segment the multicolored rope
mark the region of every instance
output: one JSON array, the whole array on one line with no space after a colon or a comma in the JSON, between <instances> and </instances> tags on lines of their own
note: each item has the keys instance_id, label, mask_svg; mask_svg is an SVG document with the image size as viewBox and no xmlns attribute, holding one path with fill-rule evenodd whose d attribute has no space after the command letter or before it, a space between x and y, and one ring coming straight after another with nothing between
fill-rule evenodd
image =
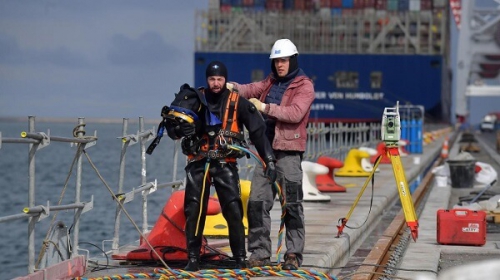
<instances>
[{"instance_id":1,"label":"multicolored rope","mask_svg":"<svg viewBox=\"0 0 500 280\"><path fill-rule=\"evenodd\" d=\"M158 268L154 269L154 273L146 273L128 274L105 276L93 278L76 277L77 280L111 280L134 279L158 279L162 280L179 279L205 279L238 280L249 279L252 277L290 277L306 279L323 280L338 280L335 276L313 270L282 270L280 266L266 266L262 267L258 267L242 269L211 269L201 270L194 272L174 269Z\"/></svg>"},{"instance_id":2,"label":"multicolored rope","mask_svg":"<svg viewBox=\"0 0 500 280\"><path fill-rule=\"evenodd\" d=\"M189 272L181 270L171 270L163 268L154 269L156 273L163 275L159 278L164 280L169 279L249 279L252 277L290 277L306 279L329 280L336 280L335 276L313 270L310 271L306 270L282 270L280 266L267 266L263 267L258 267L242 269L214 269L202 270L195 272Z\"/></svg>"}]
</instances>

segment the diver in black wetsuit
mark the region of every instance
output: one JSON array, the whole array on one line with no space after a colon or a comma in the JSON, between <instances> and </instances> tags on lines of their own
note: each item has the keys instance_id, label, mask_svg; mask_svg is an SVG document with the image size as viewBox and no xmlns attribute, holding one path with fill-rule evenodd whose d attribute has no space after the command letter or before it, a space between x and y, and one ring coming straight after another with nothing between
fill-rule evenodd
<instances>
[{"instance_id":1,"label":"diver in black wetsuit","mask_svg":"<svg viewBox=\"0 0 500 280\"><path fill-rule=\"evenodd\" d=\"M166 126L169 137L173 139L182 139L182 152L188 156L188 163L186 167L186 182L184 208L186 219L185 231L187 240L188 263L184 270L193 271L199 270L200 252L210 190L210 185L214 184L222 209L222 213L228 224L230 247L238 268L246 267L245 260L246 256L244 227L243 222L243 210L238 170L237 159L245 155L240 150L232 149L227 145L246 146L243 127L247 129L251 140L260 156L266 164L265 172L272 185L276 179L275 159L272 148L265 135L266 127L265 123L259 112L251 102L226 88L227 70L223 63L215 61L209 64L206 70L206 75L208 87L199 89L201 98L205 98L202 103L206 106L198 113L199 120L195 123L182 123L178 125L171 124Z\"/></svg>"}]
</instances>

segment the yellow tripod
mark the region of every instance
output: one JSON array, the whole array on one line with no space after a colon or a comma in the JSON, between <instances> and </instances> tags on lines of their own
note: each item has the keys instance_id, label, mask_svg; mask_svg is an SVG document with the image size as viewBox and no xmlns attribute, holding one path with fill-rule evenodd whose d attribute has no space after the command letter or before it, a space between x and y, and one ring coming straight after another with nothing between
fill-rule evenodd
<instances>
[{"instance_id":1,"label":"yellow tripod","mask_svg":"<svg viewBox=\"0 0 500 280\"><path fill-rule=\"evenodd\" d=\"M418 221L410 191L408 185L399 153L398 144L400 137L400 124L398 106L395 108L385 108L382 123L382 140L386 143L385 153L390 159L401 203L404 213L406 222L411 231L412 237L415 242L418 236ZM373 177L374 173L382 159L380 155L376 160L372 171L368 177L345 218L340 219L341 225L337 226L338 230L337 237L340 237L346 224L370 181ZM396 111L390 111L394 109Z\"/></svg>"}]
</instances>

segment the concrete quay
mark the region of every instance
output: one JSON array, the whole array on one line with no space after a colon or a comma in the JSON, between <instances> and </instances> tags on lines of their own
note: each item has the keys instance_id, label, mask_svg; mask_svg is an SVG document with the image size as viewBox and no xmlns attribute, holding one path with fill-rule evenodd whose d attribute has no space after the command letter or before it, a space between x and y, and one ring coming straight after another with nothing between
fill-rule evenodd
<instances>
[{"instance_id":1,"label":"concrete quay","mask_svg":"<svg viewBox=\"0 0 500 280\"><path fill-rule=\"evenodd\" d=\"M343 235L337 238L339 219L346 216L365 182L367 177L334 177L335 182L348 188L345 193L321 193L331 196L330 202L304 202L306 241L302 269L316 271L334 275L339 271L330 269L336 267L341 267L346 264L350 256L363 242L370 234L382 217L384 213L395 201L399 201L399 196L391 164L379 164L379 169L374 176L373 192L370 182L359 201L343 231ZM401 158L408 184L420 176L424 171L440 154L444 136L424 146L422 154L411 154ZM276 264L276 247L278 243L278 234L280 223L281 207L279 201L276 201L271 213L272 225L271 235L274 253L271 261ZM286 248L283 236L283 247L280 253L282 262ZM260 279L283 279L283 277L264 277ZM223 247L221 251L230 252L229 247ZM416 244L420 244L419 238Z\"/></svg>"},{"instance_id":2,"label":"concrete quay","mask_svg":"<svg viewBox=\"0 0 500 280\"><path fill-rule=\"evenodd\" d=\"M322 193L331 196L331 202L304 202L306 231L306 242L302 270L314 270L335 276L347 262L350 256L372 232L386 210L399 200L391 164L379 164L380 171L375 173L373 196L371 182L363 194L349 220L342 236L337 238L339 219L346 216L365 181L367 177L334 177L336 183L347 187L346 193ZM451 209L459 202L458 197L469 194L473 190L481 190L482 185L467 189L458 189L450 186L440 187L433 181L433 186L423 209L422 213L418 214L419 227L417 241L409 240L409 245L400 263L400 268L395 279L443 280L460 279L500 279L500 233L488 233L486 244L482 246L441 245L437 243L437 209ZM412 154L401 158L408 183L422 178L423 172L440 156L444 135L424 146L423 154ZM490 164L500 172L500 156L494 151L479 142L483 149L478 153L473 155L476 160ZM272 230L273 250L276 251L281 211L279 201L276 201L272 211ZM449 152L450 158L458 154L460 134L458 131L456 141ZM481 265L481 271L488 275L478 278L479 272L475 269L470 270L469 265ZM284 277L262 277L262 279L283 279ZM489 189L500 193L499 186ZM286 247L283 243L281 258L286 251ZM471 274L463 273L460 269L468 269ZM276 263L276 254L273 254L272 262ZM285 277L291 279L295 277Z\"/></svg>"}]
</instances>

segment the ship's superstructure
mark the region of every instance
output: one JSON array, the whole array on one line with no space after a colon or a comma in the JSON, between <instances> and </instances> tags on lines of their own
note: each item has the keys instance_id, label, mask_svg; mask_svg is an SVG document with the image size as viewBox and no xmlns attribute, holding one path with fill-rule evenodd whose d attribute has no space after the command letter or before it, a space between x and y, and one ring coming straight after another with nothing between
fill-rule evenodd
<instances>
[{"instance_id":1,"label":"ship's superstructure","mask_svg":"<svg viewBox=\"0 0 500 280\"><path fill-rule=\"evenodd\" d=\"M274 41L281 38L290 38L299 50L299 64L315 83L316 96L311 115L311 121L361 121L378 119L384 107L392 106L398 101L404 105L423 105L428 117L436 119L446 118L449 105L448 32L449 21L446 1L416 0L304 1L223 1L211 1L209 10L197 12L196 20L195 84L201 85L205 83L204 71L207 64L216 59L224 61L229 69L229 80L246 83L263 79L270 71L269 52Z\"/></svg>"}]
</instances>

